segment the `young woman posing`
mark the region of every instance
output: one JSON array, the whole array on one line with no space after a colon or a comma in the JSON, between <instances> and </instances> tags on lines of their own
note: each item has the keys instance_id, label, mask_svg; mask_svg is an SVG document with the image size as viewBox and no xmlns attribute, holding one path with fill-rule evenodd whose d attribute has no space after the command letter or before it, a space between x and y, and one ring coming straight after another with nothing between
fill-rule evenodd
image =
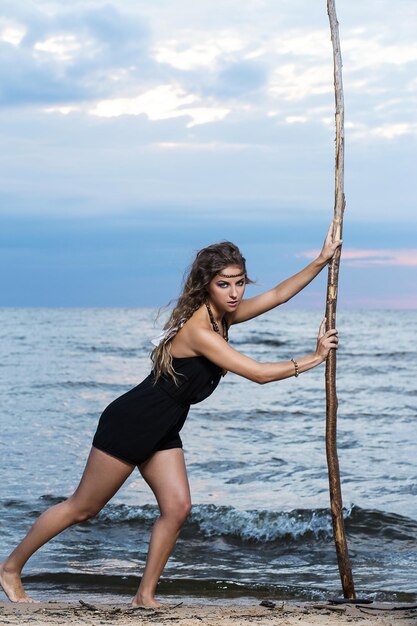
<instances>
[{"instance_id":1,"label":"young woman posing","mask_svg":"<svg viewBox=\"0 0 417 626\"><path fill-rule=\"evenodd\" d=\"M338 349L337 330L325 331L325 319L321 324L315 350L309 354L284 362L260 363L238 352L227 343L229 327L256 317L288 301L310 283L326 265L342 242L332 240L331 225L319 256L302 270L265 293L244 300L243 296L248 282L245 261L237 247L229 241L213 245L198 251L177 303L165 327L164 335L151 354L153 369L150 375L136 387L111 403L102 414L83 475L76 491L65 501L43 512L23 540L0 566L0 582L9 599L14 602L32 602L21 584L21 571L28 558L43 545L69 526L87 520L97 514L121 487L136 466L155 495L160 512L152 531L146 564L138 590L132 601L132 606L155 607L160 606L154 596L158 581L191 507L190 493L181 441L179 434L191 405L201 401L211 394L224 374L229 371L261 384L296 376L323 363L331 349Z\"/></svg>"}]
</instances>

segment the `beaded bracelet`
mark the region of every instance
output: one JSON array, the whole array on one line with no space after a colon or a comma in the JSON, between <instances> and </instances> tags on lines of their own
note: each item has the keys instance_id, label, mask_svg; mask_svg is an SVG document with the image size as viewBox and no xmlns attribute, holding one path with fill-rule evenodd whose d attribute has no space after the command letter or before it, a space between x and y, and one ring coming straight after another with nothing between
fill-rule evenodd
<instances>
[{"instance_id":1,"label":"beaded bracelet","mask_svg":"<svg viewBox=\"0 0 417 626\"><path fill-rule=\"evenodd\" d=\"M294 376L297 377L299 376L299 366L297 361L293 358L291 360L294 365L295 371Z\"/></svg>"}]
</instances>

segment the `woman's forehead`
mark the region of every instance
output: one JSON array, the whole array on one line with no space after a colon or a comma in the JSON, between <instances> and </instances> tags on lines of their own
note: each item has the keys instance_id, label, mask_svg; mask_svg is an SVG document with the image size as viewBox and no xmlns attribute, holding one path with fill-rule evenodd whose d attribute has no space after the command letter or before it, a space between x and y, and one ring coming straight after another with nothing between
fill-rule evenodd
<instances>
[{"instance_id":1,"label":"woman's forehead","mask_svg":"<svg viewBox=\"0 0 417 626\"><path fill-rule=\"evenodd\" d=\"M243 268L241 266L235 265L231 265L224 268L216 275L223 277L224 278L240 278L244 276L245 276L245 272Z\"/></svg>"}]
</instances>

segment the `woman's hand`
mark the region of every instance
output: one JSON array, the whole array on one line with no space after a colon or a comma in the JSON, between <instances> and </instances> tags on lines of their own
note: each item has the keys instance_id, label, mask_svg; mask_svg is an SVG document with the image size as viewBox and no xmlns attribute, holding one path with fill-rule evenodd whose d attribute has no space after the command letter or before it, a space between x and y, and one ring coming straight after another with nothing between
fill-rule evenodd
<instances>
[{"instance_id":1,"label":"woman's hand","mask_svg":"<svg viewBox=\"0 0 417 626\"><path fill-rule=\"evenodd\" d=\"M333 221L330 226L327 234L321 251L319 257L319 259L326 263L332 258L337 248L342 245L343 241L344 240L338 239L333 240Z\"/></svg>"},{"instance_id":2,"label":"woman's hand","mask_svg":"<svg viewBox=\"0 0 417 626\"><path fill-rule=\"evenodd\" d=\"M329 353L331 349L338 349L338 338L336 329L332 329L326 332L325 329L326 322L326 318L324 318L320 326L319 333L317 340L317 344L316 353L323 361L326 360Z\"/></svg>"}]
</instances>

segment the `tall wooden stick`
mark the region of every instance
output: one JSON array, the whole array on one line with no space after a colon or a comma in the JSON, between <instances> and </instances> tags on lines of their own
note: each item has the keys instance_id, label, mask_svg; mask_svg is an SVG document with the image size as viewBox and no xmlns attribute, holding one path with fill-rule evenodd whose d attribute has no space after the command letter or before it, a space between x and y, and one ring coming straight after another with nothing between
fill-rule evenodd
<instances>
[{"instance_id":1,"label":"tall wooden stick","mask_svg":"<svg viewBox=\"0 0 417 626\"><path fill-rule=\"evenodd\" d=\"M331 513L337 557L343 591L345 599L356 599L346 540L343 516L343 509L336 438L338 402L336 392L336 350L331 350L327 359L325 376L326 384L326 449L329 479ZM336 144L335 173L335 196L333 230L333 239L340 239L342 235L343 218L345 206L344 183L344 104L342 74L342 61L340 47L338 24L334 0L327 0L327 8L329 19L333 49L334 69ZM329 265L326 305L327 331L336 327L336 315L338 280L341 249L338 248Z\"/></svg>"}]
</instances>

